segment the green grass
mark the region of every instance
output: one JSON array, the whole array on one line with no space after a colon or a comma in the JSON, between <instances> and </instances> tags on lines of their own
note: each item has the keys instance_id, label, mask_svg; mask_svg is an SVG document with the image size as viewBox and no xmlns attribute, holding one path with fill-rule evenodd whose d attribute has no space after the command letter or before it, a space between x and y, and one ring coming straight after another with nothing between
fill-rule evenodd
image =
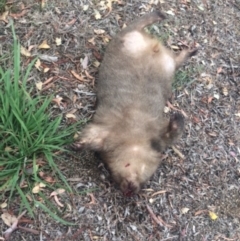
<instances>
[{"instance_id":1,"label":"green grass","mask_svg":"<svg viewBox=\"0 0 240 241\"><path fill-rule=\"evenodd\" d=\"M61 222L66 224L66 222L59 217L61 214L54 206L48 207L48 200L42 192L35 194L32 193L32 189L36 183L45 182L40 177L39 172L43 170L50 170L52 175L61 183L63 183L65 189L71 190L65 178L60 171L57 163L60 157L55 154L58 151L64 151L63 146L73 141L73 133L75 132L77 124L69 126L62 126L62 116L53 119L49 113L52 98L38 95L31 97L29 93L27 82L29 74L36 60L32 61L22 74L20 62L20 46L13 30L14 43L13 46L13 68L6 69L0 68L0 163L0 200L8 199L9 205L16 198L21 200L20 205L22 208L27 209L30 216L34 217L34 208L39 207L46 211L54 218ZM45 165L39 165L38 161L40 157L44 161ZM57 185L51 186L47 183L45 183L49 189L55 189Z\"/></svg>"},{"instance_id":2,"label":"green grass","mask_svg":"<svg viewBox=\"0 0 240 241\"><path fill-rule=\"evenodd\" d=\"M203 66L199 65L195 67L189 67L187 71L180 68L176 73L174 79L174 81L172 85L173 89L174 90L178 89L179 90L185 88L185 87L190 85L196 80L196 76L195 78L191 77L197 74L200 74L202 71Z\"/></svg>"},{"instance_id":3,"label":"green grass","mask_svg":"<svg viewBox=\"0 0 240 241\"><path fill-rule=\"evenodd\" d=\"M6 1L7 0L0 0L0 14L5 11Z\"/></svg>"}]
</instances>

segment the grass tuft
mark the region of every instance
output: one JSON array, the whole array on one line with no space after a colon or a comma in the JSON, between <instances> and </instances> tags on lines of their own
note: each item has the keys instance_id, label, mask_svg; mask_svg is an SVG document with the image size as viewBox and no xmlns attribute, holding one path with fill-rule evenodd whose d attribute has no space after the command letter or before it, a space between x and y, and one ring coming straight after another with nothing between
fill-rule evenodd
<instances>
[{"instance_id":1,"label":"grass tuft","mask_svg":"<svg viewBox=\"0 0 240 241\"><path fill-rule=\"evenodd\" d=\"M48 98L38 95L31 97L27 88L27 79L35 60L32 61L26 69L24 73L21 72L20 63L20 46L18 42L13 29L13 35L14 39L13 48L13 69L4 69L0 66L0 160L0 200L7 197L10 203L15 197L21 199L21 206L27 209L30 216L34 216L33 208L37 206L42 207L45 211L48 210L43 201L39 206L39 199L45 200L32 193L32 189L36 183L45 182L40 177L39 173L43 167L46 170L53 170L57 178L63 182L70 191L70 187L56 164L58 157L55 153L58 151L64 151L63 146L73 141L73 134L77 125L72 125L68 127L61 127L62 120L62 116L53 119L48 112L52 98ZM44 162L44 166L37 164L40 157ZM57 215L50 215L55 218ZM57 218L58 221L62 220ZM54 212L48 212L53 214Z\"/></svg>"}]
</instances>

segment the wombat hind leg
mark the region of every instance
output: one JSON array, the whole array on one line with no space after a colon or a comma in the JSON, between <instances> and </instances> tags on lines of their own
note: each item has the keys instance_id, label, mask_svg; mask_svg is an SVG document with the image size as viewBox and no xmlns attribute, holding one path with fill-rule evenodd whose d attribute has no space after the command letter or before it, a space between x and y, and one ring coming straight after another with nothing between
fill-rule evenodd
<instances>
[{"instance_id":1,"label":"wombat hind leg","mask_svg":"<svg viewBox=\"0 0 240 241\"><path fill-rule=\"evenodd\" d=\"M176 68L179 68L189 57L193 56L197 53L198 49L196 48L192 49L186 49L181 51L175 58Z\"/></svg>"},{"instance_id":2,"label":"wombat hind leg","mask_svg":"<svg viewBox=\"0 0 240 241\"><path fill-rule=\"evenodd\" d=\"M123 29L121 34L125 34L127 32L134 30L142 31L145 27L154 23L160 20L164 20L166 18L164 14L159 11L154 11L150 13L143 16L139 19L136 20L131 23L124 29Z\"/></svg>"}]
</instances>

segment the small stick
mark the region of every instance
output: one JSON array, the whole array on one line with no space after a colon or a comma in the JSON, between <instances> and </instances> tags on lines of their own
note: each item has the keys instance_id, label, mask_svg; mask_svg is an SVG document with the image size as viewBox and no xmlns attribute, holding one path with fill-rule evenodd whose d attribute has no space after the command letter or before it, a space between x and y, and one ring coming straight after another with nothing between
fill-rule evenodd
<instances>
[{"instance_id":1,"label":"small stick","mask_svg":"<svg viewBox=\"0 0 240 241\"><path fill-rule=\"evenodd\" d=\"M173 150L181 159L185 159L185 157L175 146L171 146Z\"/></svg>"}]
</instances>

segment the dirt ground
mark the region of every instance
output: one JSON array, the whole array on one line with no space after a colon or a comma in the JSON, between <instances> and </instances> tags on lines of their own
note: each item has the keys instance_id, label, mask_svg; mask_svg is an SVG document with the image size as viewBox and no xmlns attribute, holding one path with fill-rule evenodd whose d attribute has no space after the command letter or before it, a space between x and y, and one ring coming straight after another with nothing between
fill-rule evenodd
<instances>
[{"instance_id":1,"label":"dirt ground","mask_svg":"<svg viewBox=\"0 0 240 241\"><path fill-rule=\"evenodd\" d=\"M8 17L8 21L13 20L16 32L22 46L29 50L34 57L39 56L42 66L33 69L29 81L34 87L37 82L43 82L42 92L47 95L53 93L60 102L55 108L65 114L72 114L78 119L90 119L94 113L95 93L97 82L97 70L103 56L105 47L110 40L123 26L136 17L158 8L168 16L167 20L151 28L155 34L159 35L166 45L175 49L196 42L200 47L199 53L184 65L177 77L187 74L186 80L175 89L173 105L185 112L187 116L184 135L175 147L185 156L183 157L170 148L166 151L166 156L158 170L137 197L125 198L113 184L107 171L92 153L84 152L80 153L72 152L69 156L65 156L59 166L68 179L75 193L63 195L60 199L64 203L63 218L77 225L71 226L64 226L52 220L49 215L36 208L36 222L25 226L41 232L37 236L28 231L18 230L11 235L11 240L16 241L24 240L29 241L35 240L48 241L82 240L87 241L99 240L120 241L154 240L189 241L240 241L240 89L240 0L138 0L93 1L87 0L48 0L41 10L39 1L27 0L13 3L11 13ZM11 28L7 22L0 21L0 54L6 53L12 40ZM45 39L50 48L37 48ZM1 236L7 228L0 219ZM25 65L31 61L23 53L22 60ZM61 38L61 44L56 44L56 38ZM210 216L211 212L218 217Z\"/></svg>"}]
</instances>

